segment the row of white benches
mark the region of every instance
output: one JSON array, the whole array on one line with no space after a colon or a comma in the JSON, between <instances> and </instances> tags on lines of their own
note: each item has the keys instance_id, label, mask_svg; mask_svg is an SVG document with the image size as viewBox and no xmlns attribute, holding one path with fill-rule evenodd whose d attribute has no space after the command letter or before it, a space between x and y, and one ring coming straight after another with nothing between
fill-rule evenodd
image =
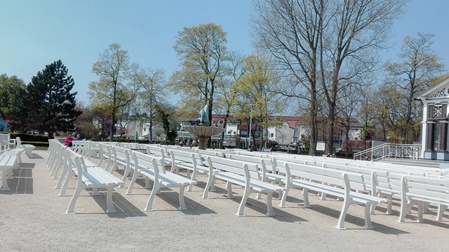
<instances>
[{"instance_id":1,"label":"row of white benches","mask_svg":"<svg viewBox=\"0 0 449 252\"><path fill-rule=\"evenodd\" d=\"M429 203L439 205L437 220L441 221L444 212L449 204L449 182L445 176L438 177L434 174L426 177L432 169L425 171L415 170L411 172L401 171L396 166L394 170L369 168L326 164L324 168L302 163L298 160L290 160L284 157L274 158L264 158L226 153L227 158L238 159L242 161L259 164L263 180L281 182L286 185L288 189L293 186L305 189L322 192L322 196L329 193L344 199L344 206L336 228L343 228L343 221L349 203L353 202L365 205L365 228L372 228L369 217L369 212L374 213L375 206L380 203L388 202L387 213L391 213L392 196L398 196L401 200L400 222L404 221L414 203L418 203L418 221L422 221L422 215ZM186 157L180 158L182 151L172 150L174 159L184 159L186 163L177 164L183 168L189 168ZM335 188L346 188L342 185L347 185L346 179L349 183L350 200L345 199L343 190L335 191ZM305 207L309 206L306 192L304 193ZM281 207L285 206L286 192L280 204ZM190 154L193 159L200 160L197 154ZM348 176L342 180L337 178L343 174ZM320 182L311 184L303 181L313 181ZM331 190L326 184L334 185ZM204 171L204 166L196 172ZM192 165L192 173L195 174L195 170Z\"/></svg>"},{"instance_id":2,"label":"row of white benches","mask_svg":"<svg viewBox=\"0 0 449 252\"><path fill-rule=\"evenodd\" d=\"M356 203L365 205L365 228L372 228L370 217L370 210L371 206L386 201L385 199L353 191L352 185L358 183L357 189L364 189L363 176L359 174L347 174L342 172L308 166L301 166L296 164L284 162L279 162L276 167L271 164L271 160L262 158L231 154L225 155L229 158L220 157L214 152L209 156L198 153L181 150L173 149L169 150L172 161L172 171L176 172L180 167L192 172L191 178L194 179L196 174L203 173L209 175L206 187L203 193L203 198L207 198L209 190L213 188L215 179L220 179L227 182L228 197L232 197L232 189L230 184L236 184L244 187L244 193L238 209L237 215L244 215L243 210L248 197L251 192L263 193L267 195L267 215L271 216L274 215L272 207L272 195L276 192L283 196L279 207L284 207L288 193L292 187L296 187L304 189L304 202L305 207L310 207L308 199L308 189L315 191L339 197L343 199L343 207L338 221L337 228L344 229L344 221L349 207L352 203ZM268 168L275 168L281 173L274 172ZM268 183L275 180L276 184Z\"/></svg>"},{"instance_id":3,"label":"row of white benches","mask_svg":"<svg viewBox=\"0 0 449 252\"><path fill-rule=\"evenodd\" d=\"M93 188L93 195L98 195L98 189L103 188L107 189L107 203L108 207L107 212L115 212L114 206L112 200L112 195L114 187L123 187L124 183L124 178L120 179L111 173L118 163L123 164L123 160L121 160L122 149L126 156L126 168L133 170L133 176L127 193L132 195L132 189L136 179L142 176L148 180L153 180L153 186L152 192L145 208L145 212L151 210L154 199L157 193L164 187L179 187L179 201L181 210L186 209L184 198L184 187L197 183L182 176L165 171L162 159L154 156L114 146L106 145L106 149L112 150L102 154L102 148L100 148L101 158L108 157L108 162L112 161L111 170L107 170L92 162L82 155L56 141L50 141L50 145L49 149L50 155L48 164L52 174L55 178L59 177L56 188L60 188L60 196L64 197L69 182L75 175L77 178L77 185L67 210L67 214L75 213L75 204L81 192L87 188ZM58 176L58 171L62 168L62 173Z\"/></svg>"},{"instance_id":4,"label":"row of white benches","mask_svg":"<svg viewBox=\"0 0 449 252\"><path fill-rule=\"evenodd\" d=\"M374 164L364 161L354 161L350 160L343 162L337 159L315 158L317 159L305 161L298 158L277 157L278 159L285 160L290 162L303 163L342 171L362 174L367 184L367 189L372 195L386 198L388 203L387 210L387 214L392 214L392 201L393 197L398 197L401 201L401 205L399 221L404 222L407 215L414 204L418 204L418 221L422 221L422 214L427 208L430 203L438 205L437 221L441 221L444 212L449 204L449 178L446 169L413 167L409 166L394 165L382 163ZM375 210L373 206L372 212Z\"/></svg>"},{"instance_id":5,"label":"row of white benches","mask_svg":"<svg viewBox=\"0 0 449 252\"><path fill-rule=\"evenodd\" d=\"M437 220L441 221L443 214L449 203L448 170L444 169L417 167L362 161L344 160L332 158L298 156L280 155L276 155L276 159L287 160L294 163L301 163L349 172L362 173L367 184L367 188L373 195L387 198L388 205L386 213L391 214L392 198L397 196L401 201L401 207L399 221L404 223L406 214L407 215L414 204L418 204L418 221L422 221L422 214L427 208L429 204L435 204L439 207L437 216ZM416 193L416 187L420 188Z\"/></svg>"},{"instance_id":6,"label":"row of white benches","mask_svg":"<svg viewBox=\"0 0 449 252\"><path fill-rule=\"evenodd\" d=\"M373 228L370 219L370 208L380 203L387 202L378 192L370 195L364 192L380 190L374 188L372 182L381 172L371 173L370 182L365 181L366 174L314 166L297 162L279 160L274 162L269 158L256 158L256 161L245 155L225 154L229 158L240 159L240 161L231 161L222 157L217 157L219 152L210 152L205 155L181 149L168 149L164 147L151 145L151 151L149 145L143 150L160 157L156 162L159 167L158 173L164 172L167 164L171 165L170 171L166 171L171 175L178 172L180 168L187 169L189 178L183 185L190 187L194 184L196 175L201 174L209 174L208 182L203 194L203 198L207 198L209 190L213 190L215 178L227 181L228 196L232 198L232 190L230 183L245 186L244 194L236 215L244 215L244 204L251 192L263 193L267 194L267 215L274 215L270 201L273 193L278 192L282 197L280 207L285 206L285 200L291 188L296 187L304 189L304 205L308 207L308 190L321 192L323 196L328 194L343 198L343 207L338 221L337 228L344 228L344 221L348 208L352 202L365 205L365 228ZM100 150L100 159L112 163L110 172L114 171L119 163L125 167L125 172L122 178L122 183L131 171L133 171L132 184L139 176L154 179L154 171L145 175L143 171L147 171L149 166L155 166L152 161L140 161L148 163L141 168L146 170L139 170L137 156L155 158L148 155L123 148L110 146L110 152ZM422 177L418 176L404 175L401 179L401 198L404 198L401 208L401 222L410 210L413 202L428 202L441 205L438 218L440 219L448 203L439 199L429 200L429 194L422 198L423 192L416 191ZM153 190L145 210L151 209L151 203L158 190ZM444 197L447 193L447 183L436 190L443 190L439 196ZM180 209L185 209L183 198L184 187L180 192ZM419 208L418 220L422 220L422 213L427 205L423 204ZM283 186L267 183L271 181L282 182ZM429 180L445 181L438 178L426 178L427 184ZM133 193L131 184L128 188L128 193ZM424 189L427 194L429 189ZM389 188L385 187L384 191Z\"/></svg>"}]
</instances>

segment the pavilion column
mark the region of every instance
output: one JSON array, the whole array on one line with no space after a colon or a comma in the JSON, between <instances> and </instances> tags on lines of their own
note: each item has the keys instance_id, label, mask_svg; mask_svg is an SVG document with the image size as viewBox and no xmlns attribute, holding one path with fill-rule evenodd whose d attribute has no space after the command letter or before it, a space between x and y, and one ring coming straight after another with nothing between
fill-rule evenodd
<instances>
[{"instance_id":1,"label":"pavilion column","mask_svg":"<svg viewBox=\"0 0 449 252\"><path fill-rule=\"evenodd\" d=\"M440 146L439 150L442 151L447 151L447 121L438 121L440 122L437 122L441 124L440 141Z\"/></svg>"},{"instance_id":2,"label":"pavilion column","mask_svg":"<svg viewBox=\"0 0 449 252\"><path fill-rule=\"evenodd\" d=\"M433 151L433 146L434 136L433 131L434 133L435 122L429 121L427 123L427 133L426 140L427 138L425 149L427 151Z\"/></svg>"}]
</instances>

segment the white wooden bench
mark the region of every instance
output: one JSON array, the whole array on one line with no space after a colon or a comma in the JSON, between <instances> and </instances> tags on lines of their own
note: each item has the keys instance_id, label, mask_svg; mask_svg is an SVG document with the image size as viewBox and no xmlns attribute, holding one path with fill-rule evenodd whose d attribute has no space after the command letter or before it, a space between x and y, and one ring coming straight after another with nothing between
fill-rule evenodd
<instances>
[{"instance_id":1,"label":"white wooden bench","mask_svg":"<svg viewBox=\"0 0 449 252\"><path fill-rule=\"evenodd\" d=\"M163 159L146 154L141 152L133 151L132 153L133 163L134 173L130 184L128 188L127 194L133 194L133 188L137 178L143 176L149 180L153 181L153 186L152 191L149 198L146 206L144 210L148 211L152 210L153 202L156 196L156 194L160 193L160 189L164 187L168 187L169 188L174 187L179 188L179 210L186 210L187 208L185 204L184 195L185 187L196 184L196 182L184 177L174 173L165 170L165 164Z\"/></svg>"},{"instance_id":2,"label":"white wooden bench","mask_svg":"<svg viewBox=\"0 0 449 252\"><path fill-rule=\"evenodd\" d=\"M123 183L121 180L102 168L97 166L90 166L86 165L85 158L78 154L67 148L66 152L67 154L67 162L69 167L71 168L75 167L75 169L69 169L74 172L69 172L67 179L68 182L75 174L77 176L77 180L76 187L67 209L66 214L75 214L75 206L78 198L81 193L85 189L90 188L94 189L92 195L98 195L98 189L106 189L107 191L106 197L107 203L107 208L106 212L109 213L115 212L114 205L112 199L113 189L118 186L123 185ZM65 190L67 185L65 185L64 190Z\"/></svg>"},{"instance_id":3,"label":"white wooden bench","mask_svg":"<svg viewBox=\"0 0 449 252\"><path fill-rule=\"evenodd\" d=\"M185 151L178 149L170 149L171 167L170 171L179 174L179 168L186 169L187 171L187 175L191 180L196 181L196 176L199 174L206 174L209 172L209 168L203 164L203 160L201 154L196 152L189 151ZM189 186L188 191L192 191L192 186Z\"/></svg>"},{"instance_id":4,"label":"white wooden bench","mask_svg":"<svg viewBox=\"0 0 449 252\"><path fill-rule=\"evenodd\" d=\"M10 191L7 181L8 178L12 178L12 170L19 167L20 155L23 151L23 149L19 149L15 148L17 149L12 149L4 150L0 151L0 169L2 172L2 185L1 190L4 191Z\"/></svg>"},{"instance_id":5,"label":"white wooden bench","mask_svg":"<svg viewBox=\"0 0 449 252\"><path fill-rule=\"evenodd\" d=\"M281 207L285 206L285 202L287 197L288 192L292 187L301 188L303 189L303 193L304 207L310 207L308 196L309 190L312 191L335 196L343 199L343 206L336 228L339 229L344 229L344 223L347 212L351 204L355 203L364 205L365 209L364 211L365 223L364 228L369 229L373 228L370 218L371 205L386 202L386 199L372 196L354 191L354 190L365 191L362 186L364 182L363 175L335 170L316 167L302 164L286 162L277 160L277 165L279 170L286 174L286 192L283 196L281 202ZM353 188L351 185L357 185Z\"/></svg>"},{"instance_id":6,"label":"white wooden bench","mask_svg":"<svg viewBox=\"0 0 449 252\"><path fill-rule=\"evenodd\" d=\"M410 211L413 205L416 203L418 204L418 222L422 222L423 218L423 214L426 208L428 203L439 205L437 220L441 221L444 212L449 205L449 179L446 178L442 179L425 177L421 176L403 175L401 182L401 206L399 222L404 222L406 216Z\"/></svg>"},{"instance_id":7,"label":"white wooden bench","mask_svg":"<svg viewBox=\"0 0 449 252\"><path fill-rule=\"evenodd\" d=\"M259 173L259 169L256 164L212 156L208 156L207 160L209 168L209 175L206 186L203 193L203 199L208 198L208 193L214 184L216 179L225 180L227 183L228 198L233 198L232 188L232 184L238 185L244 187L244 191L237 213L238 216L244 216L244 207L251 193L255 192L262 193L267 195L267 211L266 216L273 216L274 212L272 206L272 196L274 192L282 193L284 189L280 186L271 184L261 181L261 177Z\"/></svg>"},{"instance_id":8,"label":"white wooden bench","mask_svg":"<svg viewBox=\"0 0 449 252\"><path fill-rule=\"evenodd\" d=\"M23 148L25 150L25 154L29 157L33 157L32 150L36 149L35 148L35 146L30 144L22 144L20 137L16 137L16 148Z\"/></svg>"}]
</instances>

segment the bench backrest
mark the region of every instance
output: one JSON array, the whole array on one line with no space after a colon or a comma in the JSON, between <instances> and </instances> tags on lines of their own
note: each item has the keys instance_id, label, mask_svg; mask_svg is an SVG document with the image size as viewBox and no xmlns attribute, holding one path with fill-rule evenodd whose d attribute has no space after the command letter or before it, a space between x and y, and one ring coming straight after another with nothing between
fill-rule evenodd
<instances>
[{"instance_id":1,"label":"bench backrest","mask_svg":"<svg viewBox=\"0 0 449 252\"><path fill-rule=\"evenodd\" d=\"M139 149L141 148L139 144L140 143L119 143L116 145L122 148L131 149Z\"/></svg>"},{"instance_id":2,"label":"bench backrest","mask_svg":"<svg viewBox=\"0 0 449 252\"><path fill-rule=\"evenodd\" d=\"M149 144L145 146L148 154L158 157L164 158L164 159L168 157L168 154L167 149L168 148L153 144Z\"/></svg>"},{"instance_id":3,"label":"bench backrest","mask_svg":"<svg viewBox=\"0 0 449 252\"><path fill-rule=\"evenodd\" d=\"M157 157L153 156L140 152L136 151L132 151L132 156L134 165L139 169L146 169L152 172L155 179L155 180L159 178L159 174L164 172L160 171L165 171L164 167L164 163L162 159Z\"/></svg>"},{"instance_id":4,"label":"bench backrest","mask_svg":"<svg viewBox=\"0 0 449 252\"><path fill-rule=\"evenodd\" d=\"M345 189L348 194L350 190L367 191L364 181L363 175L336 170L317 167L303 164L287 162L277 160L276 164L280 171L285 173L287 177L295 177L308 180L319 182L341 187Z\"/></svg>"},{"instance_id":5,"label":"bench backrest","mask_svg":"<svg viewBox=\"0 0 449 252\"><path fill-rule=\"evenodd\" d=\"M247 177L248 179L252 179L261 180L261 177L259 171L258 165L253 163L244 162L236 160L233 160L225 158L213 156L208 156L207 159L208 166L213 169L232 173Z\"/></svg>"},{"instance_id":6,"label":"bench backrest","mask_svg":"<svg viewBox=\"0 0 449 252\"><path fill-rule=\"evenodd\" d=\"M70 148L62 148L65 152L64 163L64 165L68 166L68 169L72 169L76 168L77 174L79 177L82 174L87 172L87 168L85 162L84 157L76 152Z\"/></svg>"},{"instance_id":7,"label":"bench backrest","mask_svg":"<svg viewBox=\"0 0 449 252\"><path fill-rule=\"evenodd\" d=\"M197 149L196 151L204 156L215 156L224 158L226 157L224 152L220 151L207 150Z\"/></svg>"},{"instance_id":8,"label":"bench backrest","mask_svg":"<svg viewBox=\"0 0 449 252\"><path fill-rule=\"evenodd\" d=\"M116 146L112 146L112 157L115 163L120 163L124 164L129 165L130 161L129 149Z\"/></svg>"},{"instance_id":9,"label":"bench backrest","mask_svg":"<svg viewBox=\"0 0 449 252\"><path fill-rule=\"evenodd\" d=\"M276 172L273 165L272 164L272 160L269 158L265 158L252 156L233 154L229 154L226 156L230 159L237 160L250 163L257 164L258 164L261 169L262 175L261 173L262 178L266 178L266 174L269 172L277 173Z\"/></svg>"},{"instance_id":10,"label":"bench backrest","mask_svg":"<svg viewBox=\"0 0 449 252\"><path fill-rule=\"evenodd\" d=\"M108 144L104 143L100 143L99 146L100 156L100 160L103 160L112 158L112 146Z\"/></svg>"},{"instance_id":11,"label":"bench backrest","mask_svg":"<svg viewBox=\"0 0 449 252\"><path fill-rule=\"evenodd\" d=\"M181 162L192 163L193 167L194 166L204 163L200 153L190 151L186 151L175 149L170 149L169 153L172 159L172 165L175 165L175 163L181 161Z\"/></svg>"},{"instance_id":12,"label":"bench backrest","mask_svg":"<svg viewBox=\"0 0 449 252\"><path fill-rule=\"evenodd\" d=\"M402 178L402 192L413 193L423 195L431 197L443 198L449 200L449 180L447 179L432 178L419 176L405 175Z\"/></svg>"}]
</instances>

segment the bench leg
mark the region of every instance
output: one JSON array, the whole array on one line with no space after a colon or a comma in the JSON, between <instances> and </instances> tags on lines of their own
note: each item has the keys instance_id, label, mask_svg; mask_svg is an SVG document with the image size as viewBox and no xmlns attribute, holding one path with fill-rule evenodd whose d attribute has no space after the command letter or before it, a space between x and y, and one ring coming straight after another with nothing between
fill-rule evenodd
<instances>
[{"instance_id":1,"label":"bench leg","mask_svg":"<svg viewBox=\"0 0 449 252\"><path fill-rule=\"evenodd\" d=\"M74 174L72 171L68 171L67 177L64 184L62 186L60 192L59 197L65 197L66 193L66 191L68 184L72 178L73 178Z\"/></svg>"},{"instance_id":2,"label":"bench leg","mask_svg":"<svg viewBox=\"0 0 449 252\"><path fill-rule=\"evenodd\" d=\"M128 177L130 172L130 168L127 166L125 170L121 180L124 182L125 182L127 177Z\"/></svg>"},{"instance_id":3,"label":"bench leg","mask_svg":"<svg viewBox=\"0 0 449 252\"><path fill-rule=\"evenodd\" d=\"M10 189L7 182L7 176L9 172L5 169L3 169L2 174L2 186L1 190L4 191L10 191Z\"/></svg>"},{"instance_id":4,"label":"bench leg","mask_svg":"<svg viewBox=\"0 0 449 252\"><path fill-rule=\"evenodd\" d=\"M159 191L160 187L159 183L156 181L155 180L153 188L144 211L151 211L152 209L152 205L158 191Z\"/></svg>"},{"instance_id":5,"label":"bench leg","mask_svg":"<svg viewBox=\"0 0 449 252\"><path fill-rule=\"evenodd\" d=\"M203 192L202 198L204 199L208 198L208 193L210 188L212 188L214 181L214 176L213 174L209 174L207 182L205 188Z\"/></svg>"},{"instance_id":6,"label":"bench leg","mask_svg":"<svg viewBox=\"0 0 449 252\"><path fill-rule=\"evenodd\" d=\"M69 204L68 208L66 212L66 214L75 214L74 207L75 209L76 202L82 190L84 190L85 187L81 186L80 187L78 183L77 186Z\"/></svg>"},{"instance_id":7,"label":"bench leg","mask_svg":"<svg viewBox=\"0 0 449 252\"><path fill-rule=\"evenodd\" d=\"M288 194L288 193L291 188L290 184L289 186L288 184L285 189L279 194L282 195L280 202L279 207L285 208L286 207L285 203L286 205L286 201Z\"/></svg>"},{"instance_id":8,"label":"bench leg","mask_svg":"<svg viewBox=\"0 0 449 252\"><path fill-rule=\"evenodd\" d=\"M245 187L244 193L238 209L237 216L244 216L244 208L251 192L251 189Z\"/></svg>"},{"instance_id":9,"label":"bench leg","mask_svg":"<svg viewBox=\"0 0 449 252\"><path fill-rule=\"evenodd\" d=\"M309 208L310 206L308 195L309 190L307 188L303 188L303 190L302 195L303 193L304 207L305 207Z\"/></svg>"},{"instance_id":10,"label":"bench leg","mask_svg":"<svg viewBox=\"0 0 449 252\"><path fill-rule=\"evenodd\" d=\"M406 196L401 196L401 207L400 211L399 222L405 222L405 218L408 213L409 213L411 208L413 204L413 202L409 202Z\"/></svg>"},{"instance_id":11,"label":"bench leg","mask_svg":"<svg viewBox=\"0 0 449 252\"><path fill-rule=\"evenodd\" d=\"M150 184L150 180L146 177L144 177L145 183L145 188L150 188L151 187Z\"/></svg>"},{"instance_id":12,"label":"bench leg","mask_svg":"<svg viewBox=\"0 0 449 252\"><path fill-rule=\"evenodd\" d=\"M387 198L387 209L386 214L392 214L392 202L393 200L391 195L390 194Z\"/></svg>"},{"instance_id":13,"label":"bench leg","mask_svg":"<svg viewBox=\"0 0 449 252\"><path fill-rule=\"evenodd\" d=\"M68 165L64 165L62 172L58 179L57 183L55 187L55 189L57 189L61 188L61 185L64 179L64 178L68 172Z\"/></svg>"},{"instance_id":14,"label":"bench leg","mask_svg":"<svg viewBox=\"0 0 449 252\"><path fill-rule=\"evenodd\" d=\"M179 189L179 201L180 207L177 209L182 210L187 210L187 208L185 202L184 196L185 186L180 186Z\"/></svg>"},{"instance_id":15,"label":"bench leg","mask_svg":"<svg viewBox=\"0 0 449 252\"><path fill-rule=\"evenodd\" d=\"M197 171L195 170L191 173L191 177L190 177L193 183L194 180L195 181L197 175ZM194 185L190 184L187 191L190 192L192 191L193 186Z\"/></svg>"},{"instance_id":16,"label":"bench leg","mask_svg":"<svg viewBox=\"0 0 449 252\"><path fill-rule=\"evenodd\" d=\"M365 212L364 210L365 219L365 223L364 228L367 229L373 229L373 228L370 218L371 213L370 212L371 207L372 209L372 204L367 203L365 206Z\"/></svg>"},{"instance_id":17,"label":"bench leg","mask_svg":"<svg viewBox=\"0 0 449 252\"><path fill-rule=\"evenodd\" d=\"M448 206L446 205L441 205L441 203L438 207L438 212L436 220L441 222L442 221L442 217L445 211L447 210Z\"/></svg>"},{"instance_id":18,"label":"bench leg","mask_svg":"<svg viewBox=\"0 0 449 252\"><path fill-rule=\"evenodd\" d=\"M344 224L346 215L348 210L351 203L351 199L347 198L345 198L343 202L343 204L341 212L339 218L336 228L339 229L345 229Z\"/></svg>"},{"instance_id":19,"label":"bench leg","mask_svg":"<svg viewBox=\"0 0 449 252\"><path fill-rule=\"evenodd\" d=\"M107 187L107 207L108 207L106 211L108 213L112 213L116 212L112 199L113 191L113 187L116 185L111 185ZM95 189L97 189L96 187Z\"/></svg>"},{"instance_id":20,"label":"bench leg","mask_svg":"<svg viewBox=\"0 0 449 252\"><path fill-rule=\"evenodd\" d=\"M275 214L273 210L272 203L272 196L273 192L269 192L268 194L267 192L267 212L266 216L274 216Z\"/></svg>"},{"instance_id":21,"label":"bench leg","mask_svg":"<svg viewBox=\"0 0 449 252\"><path fill-rule=\"evenodd\" d=\"M423 220L423 213L426 211L427 207L425 202L420 202L422 201L418 202L418 215L417 222L422 222Z\"/></svg>"},{"instance_id":22,"label":"bench leg","mask_svg":"<svg viewBox=\"0 0 449 252\"><path fill-rule=\"evenodd\" d=\"M5 170L6 174L6 178L9 179L14 179L13 174L13 173L12 169L7 169Z\"/></svg>"},{"instance_id":23,"label":"bench leg","mask_svg":"<svg viewBox=\"0 0 449 252\"><path fill-rule=\"evenodd\" d=\"M227 181L226 186L228 194L228 196L227 196L229 199L233 198L232 185L229 181L228 183Z\"/></svg>"},{"instance_id":24,"label":"bench leg","mask_svg":"<svg viewBox=\"0 0 449 252\"><path fill-rule=\"evenodd\" d=\"M135 182L139 175L138 176L139 172L135 170L134 169L133 176L130 183L128 187L128 189L126 193L127 195L132 194L133 194L133 189Z\"/></svg>"}]
</instances>

